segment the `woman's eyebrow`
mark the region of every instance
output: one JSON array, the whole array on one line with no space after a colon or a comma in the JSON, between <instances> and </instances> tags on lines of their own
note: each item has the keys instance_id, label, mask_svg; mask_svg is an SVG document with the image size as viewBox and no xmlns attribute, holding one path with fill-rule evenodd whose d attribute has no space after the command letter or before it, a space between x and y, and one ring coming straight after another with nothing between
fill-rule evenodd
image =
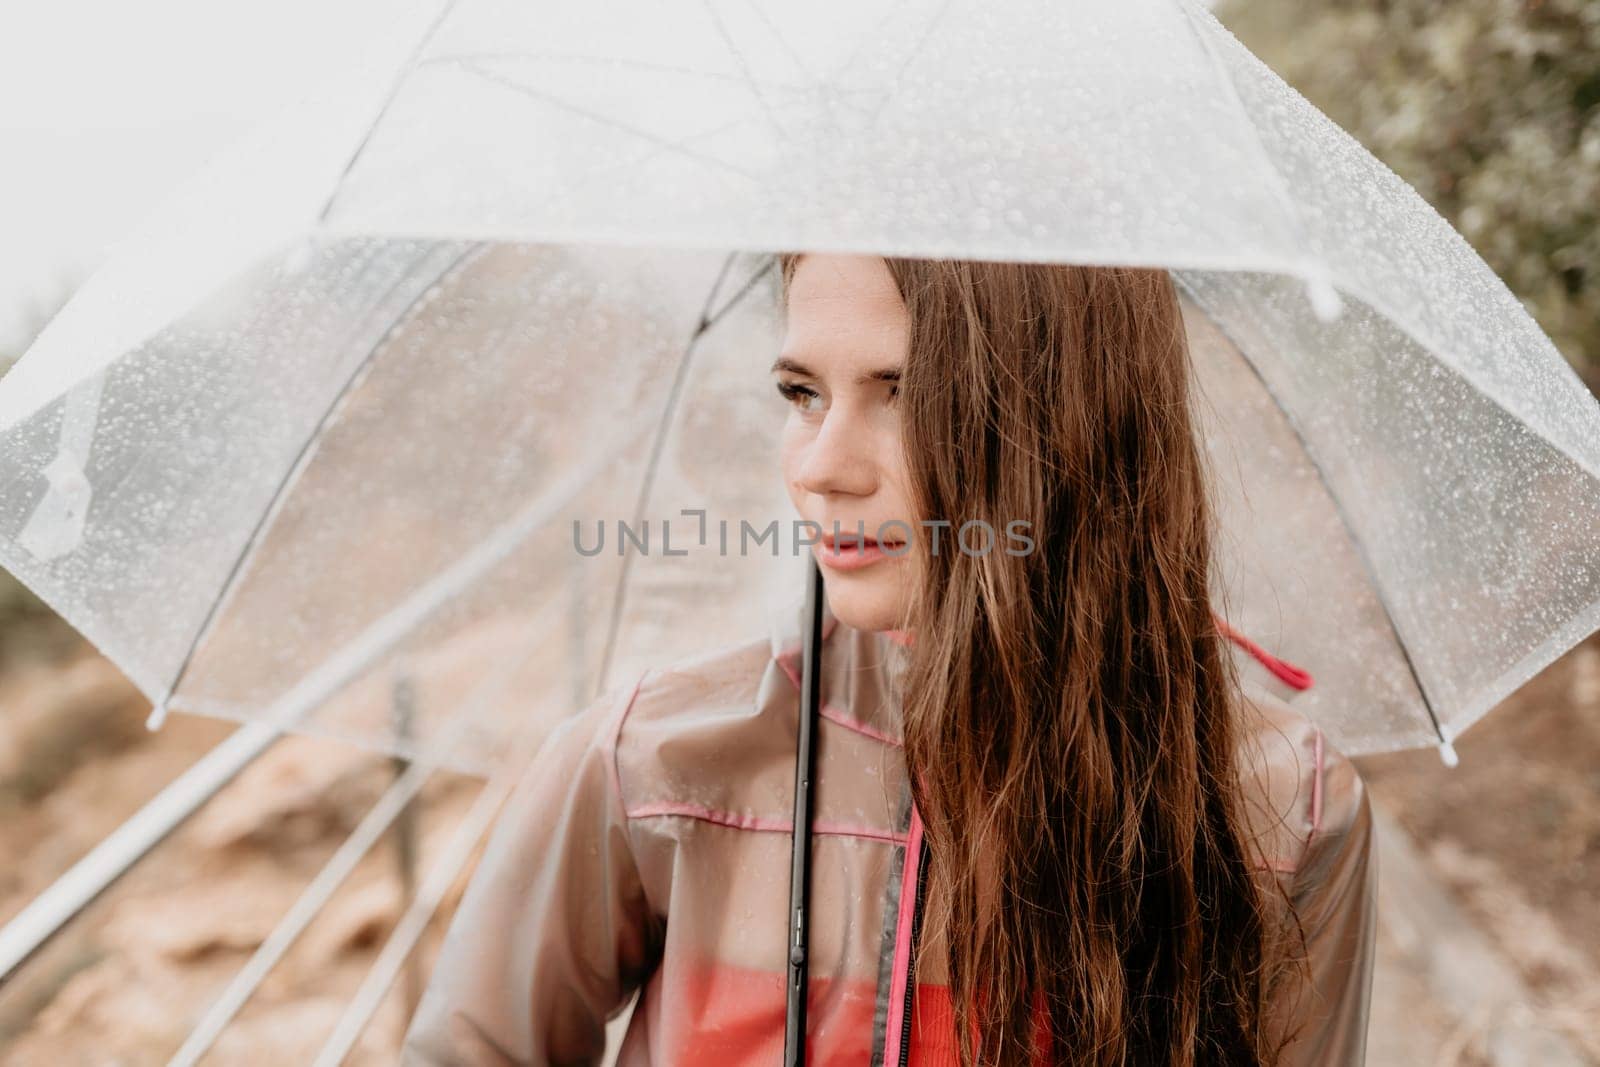
<instances>
[{"instance_id":1,"label":"woman's eyebrow","mask_svg":"<svg viewBox=\"0 0 1600 1067\"><path fill-rule=\"evenodd\" d=\"M874 369L860 373L856 379L856 384L863 385L875 383L898 383L901 379L901 368L896 366ZM779 356L770 369L772 373L785 372L806 377L819 377L809 368L791 357Z\"/></svg>"},{"instance_id":2,"label":"woman's eyebrow","mask_svg":"<svg viewBox=\"0 0 1600 1067\"><path fill-rule=\"evenodd\" d=\"M770 369L771 373L785 372L808 377L816 377L810 369L796 360L786 356L780 356L772 365Z\"/></svg>"}]
</instances>

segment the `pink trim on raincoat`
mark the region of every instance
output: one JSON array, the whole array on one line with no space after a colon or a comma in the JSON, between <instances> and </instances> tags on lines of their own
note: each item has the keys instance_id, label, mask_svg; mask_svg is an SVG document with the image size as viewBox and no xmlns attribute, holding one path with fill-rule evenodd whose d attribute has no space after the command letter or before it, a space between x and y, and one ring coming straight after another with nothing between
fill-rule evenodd
<instances>
[{"instance_id":1,"label":"pink trim on raincoat","mask_svg":"<svg viewBox=\"0 0 1600 1067\"><path fill-rule=\"evenodd\" d=\"M773 1063L782 1048L793 752L799 701L797 647L774 652L765 637L647 672L558 726L511 796L453 922L404 1046L403 1064L595 1064L603 1054L607 1020L639 996L618 1052L619 1066ZM901 1034L920 821L910 805L894 682L906 645L889 634L855 630L831 618L825 627L822 687L824 714L817 730L809 1013L811 1063L893 1065ZM1249 685L1243 750L1261 877L1278 879L1302 917L1314 990L1275 1009L1274 1020L1302 1029L1284 1067L1362 1063L1374 946L1375 882L1370 808L1358 773L1307 718L1255 681ZM1309 681L1308 674L1234 637L1271 676ZM938 981L941 961L929 959L925 980Z\"/></svg>"}]
</instances>

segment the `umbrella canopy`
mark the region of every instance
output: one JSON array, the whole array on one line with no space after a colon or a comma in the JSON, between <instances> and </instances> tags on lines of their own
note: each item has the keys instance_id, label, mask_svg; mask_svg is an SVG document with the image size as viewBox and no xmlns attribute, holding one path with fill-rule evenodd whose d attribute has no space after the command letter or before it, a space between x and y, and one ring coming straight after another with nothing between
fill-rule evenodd
<instances>
[{"instance_id":1,"label":"umbrella canopy","mask_svg":"<svg viewBox=\"0 0 1600 1067\"><path fill-rule=\"evenodd\" d=\"M776 249L1168 267L1179 284L1224 529L1215 575L1230 624L1317 679L1298 700L1346 753L1447 742L1600 622L1600 407L1495 274L1417 194L1262 65L1198 4L1168 0L984 3L523 4L461 0L407 11L346 82L293 108L178 195L72 300L0 386L0 561L94 641L158 706L339 735L477 770L533 719L561 714L637 668L763 632L792 641L805 564L776 468L782 407L766 376L782 333ZM491 706L467 702L460 679L540 648L550 666Z\"/></svg>"}]
</instances>

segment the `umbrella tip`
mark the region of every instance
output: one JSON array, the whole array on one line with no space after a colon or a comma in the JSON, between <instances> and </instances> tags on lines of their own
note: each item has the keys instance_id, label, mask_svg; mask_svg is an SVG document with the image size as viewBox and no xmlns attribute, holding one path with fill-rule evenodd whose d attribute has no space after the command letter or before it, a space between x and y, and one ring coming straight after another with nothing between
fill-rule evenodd
<instances>
[{"instance_id":1,"label":"umbrella tip","mask_svg":"<svg viewBox=\"0 0 1600 1067\"><path fill-rule=\"evenodd\" d=\"M1306 292L1314 313L1321 323L1329 323L1334 321L1342 314L1344 307L1343 300L1332 283L1325 278L1319 276L1308 279L1306 283Z\"/></svg>"},{"instance_id":2,"label":"umbrella tip","mask_svg":"<svg viewBox=\"0 0 1600 1067\"><path fill-rule=\"evenodd\" d=\"M1455 768L1459 762L1458 754L1449 740L1441 740L1438 747L1439 754L1442 761L1447 767Z\"/></svg>"},{"instance_id":3,"label":"umbrella tip","mask_svg":"<svg viewBox=\"0 0 1600 1067\"><path fill-rule=\"evenodd\" d=\"M154 705L145 723L146 728L152 732L160 730L164 724L167 717L168 709L166 704L162 702Z\"/></svg>"}]
</instances>

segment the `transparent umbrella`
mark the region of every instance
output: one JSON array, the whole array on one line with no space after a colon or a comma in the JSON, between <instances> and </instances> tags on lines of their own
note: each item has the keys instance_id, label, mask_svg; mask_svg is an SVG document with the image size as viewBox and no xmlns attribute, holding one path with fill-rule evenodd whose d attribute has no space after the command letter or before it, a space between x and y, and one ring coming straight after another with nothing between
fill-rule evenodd
<instances>
[{"instance_id":1,"label":"transparent umbrella","mask_svg":"<svg viewBox=\"0 0 1600 1067\"><path fill-rule=\"evenodd\" d=\"M1502 282L1417 194L1270 72L1199 5L1171 0L981 3L524 4L464 0L397 16L393 34L342 84L295 107L176 197L54 320L0 387L0 560L128 673L155 706L346 738L458 768L485 772L529 723L561 716L633 670L756 633L793 641L806 563L776 471L777 404L766 374L782 330L772 252L787 249L1168 267L1181 291L1225 528L1215 574L1233 626L1316 678L1296 700L1351 754L1448 742L1600 621L1600 408ZM535 666L496 700L465 701L466 684L513 656Z\"/></svg>"}]
</instances>

